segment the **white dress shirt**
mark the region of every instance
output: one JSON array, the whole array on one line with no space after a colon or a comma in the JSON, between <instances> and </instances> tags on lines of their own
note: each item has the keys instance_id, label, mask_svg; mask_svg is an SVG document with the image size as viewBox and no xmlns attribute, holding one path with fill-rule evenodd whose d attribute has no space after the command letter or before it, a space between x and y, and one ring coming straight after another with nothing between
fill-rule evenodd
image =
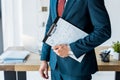
<instances>
[{"instance_id":1,"label":"white dress shirt","mask_svg":"<svg viewBox=\"0 0 120 80\"><path fill-rule=\"evenodd\" d=\"M65 5L66 6L68 0L66 0Z\"/></svg>"}]
</instances>

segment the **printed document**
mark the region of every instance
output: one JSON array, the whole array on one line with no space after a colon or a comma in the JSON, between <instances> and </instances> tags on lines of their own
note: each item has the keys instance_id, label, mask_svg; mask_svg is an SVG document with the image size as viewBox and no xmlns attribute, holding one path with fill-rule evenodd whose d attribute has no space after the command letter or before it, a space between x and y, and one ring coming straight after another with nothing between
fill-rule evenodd
<instances>
[{"instance_id":1,"label":"printed document","mask_svg":"<svg viewBox=\"0 0 120 80\"><path fill-rule=\"evenodd\" d=\"M54 27L52 24L51 28L52 26L51 31L49 31L47 38L45 41L45 43L46 43L51 46L53 46L61 44L69 44L83 38L88 35L88 34L75 26L61 18L60 17L56 23L54 23ZM70 56L76 60L77 59L74 55Z\"/></svg>"}]
</instances>

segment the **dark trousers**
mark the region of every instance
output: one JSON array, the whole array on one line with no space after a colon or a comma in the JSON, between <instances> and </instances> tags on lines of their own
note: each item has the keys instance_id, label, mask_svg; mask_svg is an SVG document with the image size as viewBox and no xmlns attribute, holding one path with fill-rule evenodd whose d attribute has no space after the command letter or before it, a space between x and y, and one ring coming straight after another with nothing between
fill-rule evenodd
<instances>
[{"instance_id":1,"label":"dark trousers","mask_svg":"<svg viewBox=\"0 0 120 80\"><path fill-rule=\"evenodd\" d=\"M51 70L51 80L91 80L92 79L91 75L80 76L76 76L68 75L60 73L59 68L58 70L58 66L55 70ZM73 72L73 74L74 74L74 73Z\"/></svg>"}]
</instances>

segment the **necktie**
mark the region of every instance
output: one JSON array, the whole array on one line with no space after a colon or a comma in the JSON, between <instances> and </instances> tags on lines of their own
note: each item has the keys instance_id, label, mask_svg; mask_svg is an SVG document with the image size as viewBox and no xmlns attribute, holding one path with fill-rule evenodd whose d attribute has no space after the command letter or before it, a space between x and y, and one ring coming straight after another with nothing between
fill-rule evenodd
<instances>
[{"instance_id":1,"label":"necktie","mask_svg":"<svg viewBox=\"0 0 120 80\"><path fill-rule=\"evenodd\" d=\"M66 0L58 0L58 16L62 16L62 15L64 8L64 7Z\"/></svg>"}]
</instances>

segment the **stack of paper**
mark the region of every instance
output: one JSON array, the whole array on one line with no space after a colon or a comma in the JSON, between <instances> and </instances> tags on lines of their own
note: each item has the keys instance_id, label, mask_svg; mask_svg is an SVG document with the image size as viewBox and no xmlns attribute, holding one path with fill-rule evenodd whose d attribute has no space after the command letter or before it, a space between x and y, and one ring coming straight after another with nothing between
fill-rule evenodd
<instances>
[{"instance_id":1,"label":"stack of paper","mask_svg":"<svg viewBox=\"0 0 120 80\"><path fill-rule=\"evenodd\" d=\"M29 55L29 52L27 51L8 51L4 52L0 57L1 62L0 60L0 62L5 63L19 63L24 62L25 58Z\"/></svg>"}]
</instances>

